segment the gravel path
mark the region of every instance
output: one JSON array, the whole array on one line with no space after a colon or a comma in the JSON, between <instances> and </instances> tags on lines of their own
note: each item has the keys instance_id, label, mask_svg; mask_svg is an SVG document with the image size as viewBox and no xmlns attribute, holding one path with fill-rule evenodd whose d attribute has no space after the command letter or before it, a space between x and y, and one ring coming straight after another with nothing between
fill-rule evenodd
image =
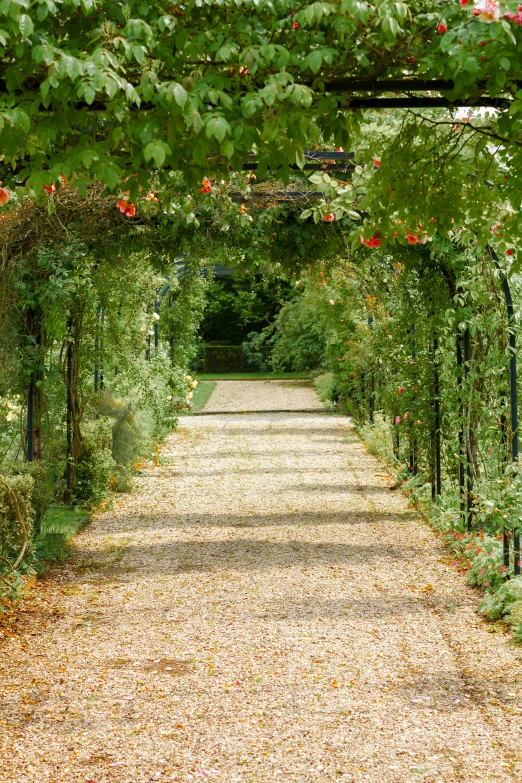
<instances>
[{"instance_id":1,"label":"gravel path","mask_svg":"<svg viewBox=\"0 0 522 783\"><path fill-rule=\"evenodd\" d=\"M309 380L294 380L218 381L203 410L217 412L248 411L283 410L285 411L322 409L323 405Z\"/></svg>"},{"instance_id":2,"label":"gravel path","mask_svg":"<svg viewBox=\"0 0 522 783\"><path fill-rule=\"evenodd\" d=\"M209 778L234 783L351 781L374 783L436 783L520 780L521 653L504 633L490 633L474 612L477 596L464 586L432 533L408 510L403 496L389 487L385 470L364 449L345 418L321 414L259 414L185 418L164 447L163 465L142 470L135 494L123 497L113 510L100 515L76 540L76 560L39 584L16 621L4 626L0 655L0 780L9 783L129 783Z\"/></svg>"}]
</instances>

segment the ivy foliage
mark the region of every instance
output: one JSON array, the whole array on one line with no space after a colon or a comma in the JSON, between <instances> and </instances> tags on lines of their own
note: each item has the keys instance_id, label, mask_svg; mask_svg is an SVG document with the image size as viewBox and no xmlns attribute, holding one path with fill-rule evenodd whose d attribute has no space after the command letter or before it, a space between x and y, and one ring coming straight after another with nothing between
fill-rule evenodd
<instances>
[{"instance_id":1,"label":"ivy foliage","mask_svg":"<svg viewBox=\"0 0 522 783\"><path fill-rule=\"evenodd\" d=\"M112 191L128 190L131 200L149 186L151 169L157 173L156 184L166 204L177 172L192 187L205 176L227 177L231 170L239 171L254 150L262 178L268 167L304 166L304 150L320 143L358 149L368 136L368 114L350 109L349 97L335 89L336 80L415 78L453 80L448 98L472 103L479 95L500 101L498 113L476 119L446 142L435 158L430 140L439 117L392 113L387 135L381 133L377 153L388 163L380 169L370 202L383 202L389 186L396 188L404 212L415 226L419 213L417 189L406 181L400 192L397 171L416 177L425 169L431 184L437 168L451 186L432 196L443 200L465 180L468 142L481 160L476 176L479 189L488 165L496 187L499 167L510 167L510 178L502 191L516 209L521 200L520 162L522 31L517 2L463 3L404 2L301 2L290 0L262 3L251 0L189 0L182 4L165 1L117 0L102 3L86 0L6 0L0 6L0 53L3 63L0 121L3 179L40 195L43 187L60 186L60 177L75 177L78 186L100 181ZM453 219L466 221L462 198ZM412 162L411 137L417 139Z\"/></svg>"}]
</instances>

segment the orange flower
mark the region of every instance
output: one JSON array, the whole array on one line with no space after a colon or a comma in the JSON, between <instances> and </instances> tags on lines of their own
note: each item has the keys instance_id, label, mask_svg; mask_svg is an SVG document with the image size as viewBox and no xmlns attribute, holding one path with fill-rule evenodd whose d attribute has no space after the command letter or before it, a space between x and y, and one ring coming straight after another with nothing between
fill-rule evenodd
<instances>
[{"instance_id":1,"label":"orange flower","mask_svg":"<svg viewBox=\"0 0 522 783\"><path fill-rule=\"evenodd\" d=\"M203 179L202 186L199 192L203 194L207 194L211 192L212 188L210 181L206 177Z\"/></svg>"},{"instance_id":2,"label":"orange flower","mask_svg":"<svg viewBox=\"0 0 522 783\"><path fill-rule=\"evenodd\" d=\"M6 205L9 201L11 196L10 192L6 189L2 187L0 187L0 206L2 206ZM0 181L0 185L2 184Z\"/></svg>"},{"instance_id":3,"label":"orange flower","mask_svg":"<svg viewBox=\"0 0 522 783\"><path fill-rule=\"evenodd\" d=\"M375 235L366 240L363 236L360 236L360 240L362 245L372 248L381 246L382 243L379 237Z\"/></svg>"},{"instance_id":4,"label":"orange flower","mask_svg":"<svg viewBox=\"0 0 522 783\"><path fill-rule=\"evenodd\" d=\"M130 203L127 199L121 199L117 204L117 206L122 213L128 216L133 217L136 213L136 208L134 203Z\"/></svg>"}]
</instances>

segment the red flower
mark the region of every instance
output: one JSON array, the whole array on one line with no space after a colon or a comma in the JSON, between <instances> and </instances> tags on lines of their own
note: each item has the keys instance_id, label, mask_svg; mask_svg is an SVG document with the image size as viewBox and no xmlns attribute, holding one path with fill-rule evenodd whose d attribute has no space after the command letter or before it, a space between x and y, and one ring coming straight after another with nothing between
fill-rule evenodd
<instances>
[{"instance_id":1,"label":"red flower","mask_svg":"<svg viewBox=\"0 0 522 783\"><path fill-rule=\"evenodd\" d=\"M0 187L0 206L4 206L5 205L9 202L11 194L8 190L2 187ZM0 181L0 185L2 184Z\"/></svg>"},{"instance_id":2,"label":"red flower","mask_svg":"<svg viewBox=\"0 0 522 783\"><path fill-rule=\"evenodd\" d=\"M344 152L344 149L341 147L339 147L334 151L339 152Z\"/></svg>"},{"instance_id":3,"label":"red flower","mask_svg":"<svg viewBox=\"0 0 522 783\"><path fill-rule=\"evenodd\" d=\"M509 256L512 256L514 254L514 250L510 248L506 250L506 254Z\"/></svg>"},{"instance_id":4,"label":"red flower","mask_svg":"<svg viewBox=\"0 0 522 783\"><path fill-rule=\"evenodd\" d=\"M481 12L480 9L476 8L472 12L474 16L476 16L480 15Z\"/></svg>"},{"instance_id":5,"label":"red flower","mask_svg":"<svg viewBox=\"0 0 522 783\"><path fill-rule=\"evenodd\" d=\"M46 192L52 193L56 192L56 188L54 183L50 186L44 185L43 188Z\"/></svg>"},{"instance_id":6,"label":"red flower","mask_svg":"<svg viewBox=\"0 0 522 783\"><path fill-rule=\"evenodd\" d=\"M437 30L440 34L444 34L447 30L447 26L442 24L440 24L437 26Z\"/></svg>"},{"instance_id":7,"label":"red flower","mask_svg":"<svg viewBox=\"0 0 522 783\"><path fill-rule=\"evenodd\" d=\"M202 193L207 194L211 192L212 191L212 187L210 182L208 178L204 178L202 183L202 187L201 187L199 192Z\"/></svg>"},{"instance_id":8,"label":"red flower","mask_svg":"<svg viewBox=\"0 0 522 783\"><path fill-rule=\"evenodd\" d=\"M518 25L522 25L522 5L519 5L517 13L508 12L504 13L504 18L509 20Z\"/></svg>"},{"instance_id":9,"label":"red flower","mask_svg":"<svg viewBox=\"0 0 522 783\"><path fill-rule=\"evenodd\" d=\"M292 27L295 30L299 29L299 23L297 22L293 22Z\"/></svg>"},{"instance_id":10,"label":"red flower","mask_svg":"<svg viewBox=\"0 0 522 783\"><path fill-rule=\"evenodd\" d=\"M372 159L372 161L375 167L378 168L379 168L381 164L380 160L376 159Z\"/></svg>"},{"instance_id":11,"label":"red flower","mask_svg":"<svg viewBox=\"0 0 522 783\"><path fill-rule=\"evenodd\" d=\"M117 206L122 213L128 216L133 217L136 213L136 209L135 204L130 202L126 199L121 199L117 204Z\"/></svg>"},{"instance_id":12,"label":"red flower","mask_svg":"<svg viewBox=\"0 0 522 783\"><path fill-rule=\"evenodd\" d=\"M327 215L323 216L322 215L322 220L326 222L332 222L335 220L335 216L332 212Z\"/></svg>"},{"instance_id":13,"label":"red flower","mask_svg":"<svg viewBox=\"0 0 522 783\"><path fill-rule=\"evenodd\" d=\"M407 58L407 62L410 64L411 64L415 63L415 58L412 56L411 56Z\"/></svg>"},{"instance_id":14,"label":"red flower","mask_svg":"<svg viewBox=\"0 0 522 783\"><path fill-rule=\"evenodd\" d=\"M407 230L406 235L407 240L410 245L416 244L419 242L419 238L417 234L413 234Z\"/></svg>"},{"instance_id":15,"label":"red flower","mask_svg":"<svg viewBox=\"0 0 522 783\"><path fill-rule=\"evenodd\" d=\"M406 387L402 386L397 390L401 393L406 391ZM407 414L404 416L407 417Z\"/></svg>"},{"instance_id":16,"label":"red flower","mask_svg":"<svg viewBox=\"0 0 522 783\"><path fill-rule=\"evenodd\" d=\"M362 245L372 248L381 246L382 243L380 237L374 235L368 239L366 239L362 236L360 236L360 240Z\"/></svg>"},{"instance_id":17,"label":"red flower","mask_svg":"<svg viewBox=\"0 0 522 783\"><path fill-rule=\"evenodd\" d=\"M468 4L469 0L460 0L460 5L464 6Z\"/></svg>"}]
</instances>

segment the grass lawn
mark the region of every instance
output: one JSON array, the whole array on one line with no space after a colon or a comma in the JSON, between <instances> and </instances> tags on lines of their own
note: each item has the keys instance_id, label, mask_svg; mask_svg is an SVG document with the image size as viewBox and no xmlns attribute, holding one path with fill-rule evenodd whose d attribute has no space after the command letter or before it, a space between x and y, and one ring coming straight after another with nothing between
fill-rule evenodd
<instances>
[{"instance_id":1,"label":"grass lawn","mask_svg":"<svg viewBox=\"0 0 522 783\"><path fill-rule=\"evenodd\" d=\"M202 380L198 376L198 385L193 392L192 403L192 412L199 411L204 407L216 385L215 381Z\"/></svg>"},{"instance_id":2,"label":"grass lawn","mask_svg":"<svg viewBox=\"0 0 522 783\"><path fill-rule=\"evenodd\" d=\"M287 372L271 373L253 372L247 373L198 373L196 377L198 381L236 380L273 380L296 379L311 379L311 373L303 372Z\"/></svg>"},{"instance_id":3,"label":"grass lawn","mask_svg":"<svg viewBox=\"0 0 522 783\"><path fill-rule=\"evenodd\" d=\"M41 529L35 541L35 554L40 562L37 570L41 572L45 570L46 563L58 561L63 562L68 558L68 541L89 521L90 512L77 507L56 504L50 507L42 523Z\"/></svg>"}]
</instances>

